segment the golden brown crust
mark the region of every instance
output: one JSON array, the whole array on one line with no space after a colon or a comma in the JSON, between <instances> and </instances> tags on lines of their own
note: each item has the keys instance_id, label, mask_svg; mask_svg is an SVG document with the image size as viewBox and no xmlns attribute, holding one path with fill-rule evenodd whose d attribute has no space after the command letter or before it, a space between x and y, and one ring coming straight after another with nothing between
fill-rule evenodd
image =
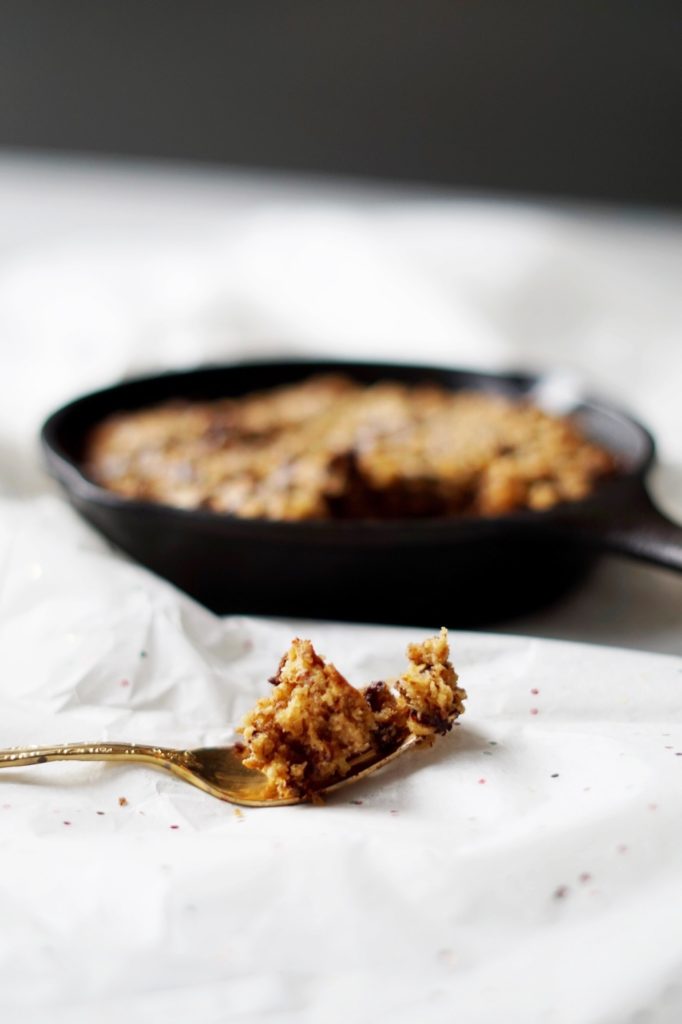
<instances>
[{"instance_id":1,"label":"golden brown crust","mask_svg":"<svg viewBox=\"0 0 682 1024\"><path fill-rule=\"evenodd\" d=\"M376 727L371 711L362 694L348 683L333 666L319 658L309 640L294 639L289 651L281 661L277 675L273 678L274 690L270 696L260 699L253 710L246 716L240 728L248 750L244 763L247 767L260 770L267 776L273 795L286 796L314 790L349 772L351 760L373 748Z\"/></svg>"},{"instance_id":2,"label":"golden brown crust","mask_svg":"<svg viewBox=\"0 0 682 1024\"><path fill-rule=\"evenodd\" d=\"M269 795L275 797L310 796L320 789L349 775L357 758L377 756L395 747L412 733L423 738L448 731L464 709L465 692L457 684L457 676L449 660L448 632L443 629L439 636L408 647L409 667L395 683L375 682L362 691L354 689L332 665L318 656L309 640L295 639L271 681L275 687L270 697L262 698L239 726L246 745L245 766L265 773L269 783Z\"/></svg>"},{"instance_id":3,"label":"golden brown crust","mask_svg":"<svg viewBox=\"0 0 682 1024\"><path fill-rule=\"evenodd\" d=\"M599 479L614 471L615 461L606 451L584 439L570 419L552 417L529 404L482 392L453 392L431 385L408 386L388 381L366 387L340 376L316 376L300 383L236 399L202 403L176 402L110 417L92 431L85 456L89 472L96 481L121 495L188 508L203 507L241 517L298 520L322 518L382 518L469 515L496 516L521 508L541 509L587 496Z\"/></svg>"},{"instance_id":4,"label":"golden brown crust","mask_svg":"<svg viewBox=\"0 0 682 1024\"><path fill-rule=\"evenodd\" d=\"M420 643L410 644L407 651L409 663L408 670L398 679L397 688L408 709L408 729L417 735L442 734L450 730L453 722L464 710L463 702L466 696L465 691L457 686L458 676L449 659L449 648L447 631L443 628L439 635Z\"/></svg>"}]
</instances>

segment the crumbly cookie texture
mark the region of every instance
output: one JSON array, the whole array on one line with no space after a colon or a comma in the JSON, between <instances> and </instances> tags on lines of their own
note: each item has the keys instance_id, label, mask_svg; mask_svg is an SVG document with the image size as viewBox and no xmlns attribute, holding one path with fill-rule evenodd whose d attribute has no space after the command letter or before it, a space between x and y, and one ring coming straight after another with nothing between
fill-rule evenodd
<instances>
[{"instance_id":1,"label":"crumbly cookie texture","mask_svg":"<svg viewBox=\"0 0 682 1024\"><path fill-rule=\"evenodd\" d=\"M413 732L422 739L447 732L464 709L465 691L457 685L458 677L450 662L447 632L444 628L438 636L408 647L409 664L405 673L393 682L374 682L364 690L355 690L333 665L318 656L309 640L295 639L272 680L274 688L271 695L258 701L254 709L246 715L240 727L246 747L245 766L262 772L269 781L268 796L282 798L315 795L315 791L349 775L358 759L374 757L393 749Z\"/></svg>"},{"instance_id":2,"label":"crumbly cookie texture","mask_svg":"<svg viewBox=\"0 0 682 1024\"><path fill-rule=\"evenodd\" d=\"M439 635L423 642L409 645L407 652L409 665L406 671L397 681L397 690L407 709L407 726L410 731L420 736L445 733L451 728L453 721L464 712L463 700L467 694L457 686L458 677L449 659L449 648L447 631L443 628Z\"/></svg>"},{"instance_id":3,"label":"crumbly cookie texture","mask_svg":"<svg viewBox=\"0 0 682 1024\"><path fill-rule=\"evenodd\" d=\"M438 385L407 385L386 380L367 387L340 375L325 375L288 386L214 402L175 402L110 417L93 429L86 446L85 463L92 479L123 496L188 508L205 508L239 517L296 520L340 518L410 518L467 515L494 516L525 508L540 510L588 496L599 479L615 471L615 461L607 451L585 439L573 420L549 415L531 404L495 394L469 391L452 392Z\"/></svg>"},{"instance_id":4,"label":"crumbly cookie texture","mask_svg":"<svg viewBox=\"0 0 682 1024\"><path fill-rule=\"evenodd\" d=\"M270 696L259 700L255 707L245 718L240 728L248 750L244 765L262 771L268 778L272 795L289 796L311 791L349 772L352 759L372 749L376 730L372 713L362 694L351 686L333 665L324 662L309 640L295 639L272 680L274 688Z\"/></svg>"}]
</instances>

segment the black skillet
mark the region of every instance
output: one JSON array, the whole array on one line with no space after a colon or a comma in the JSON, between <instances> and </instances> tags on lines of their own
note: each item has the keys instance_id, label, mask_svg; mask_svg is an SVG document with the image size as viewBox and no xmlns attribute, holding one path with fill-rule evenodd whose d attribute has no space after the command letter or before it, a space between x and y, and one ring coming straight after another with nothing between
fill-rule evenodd
<instances>
[{"instance_id":1,"label":"black skillet","mask_svg":"<svg viewBox=\"0 0 682 1024\"><path fill-rule=\"evenodd\" d=\"M466 388L523 396L533 392L540 379L522 374L489 374L451 369L379 364L289 361L248 363L200 369L129 381L81 398L55 412L43 426L42 440L49 470L84 517L133 558L168 579L216 611L381 622L467 626L490 623L552 601L583 576L599 552L612 551L682 572L682 529L666 519L651 503L643 483L654 458L654 440L639 423L608 404L585 399L573 412L585 434L614 452L622 471L599 486L589 499L543 512L527 512L491 519L280 522L238 519L204 510L184 510L124 499L92 483L84 473L80 458L88 428L112 412L137 408L172 398L208 399L238 395L300 380L315 373L339 371L367 384L381 379L436 382L454 390Z\"/></svg>"}]
</instances>

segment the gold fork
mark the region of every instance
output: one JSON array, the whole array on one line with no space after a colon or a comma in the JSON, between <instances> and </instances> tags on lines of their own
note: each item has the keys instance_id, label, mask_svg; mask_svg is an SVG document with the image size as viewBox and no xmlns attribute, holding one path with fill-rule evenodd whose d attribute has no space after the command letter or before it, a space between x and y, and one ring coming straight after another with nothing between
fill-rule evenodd
<instances>
[{"instance_id":1,"label":"gold fork","mask_svg":"<svg viewBox=\"0 0 682 1024\"><path fill-rule=\"evenodd\" d=\"M55 761L76 760L142 764L164 770L222 800L242 806L261 807L293 805L328 794L368 776L386 765L422 741L421 737L411 735L392 750L378 754L373 752L357 759L347 776L308 795L280 798L266 797L268 783L264 773L243 767L242 759L243 747L239 745L188 750L178 750L140 744L111 743L71 744L53 746L14 748L0 751L0 768L16 768Z\"/></svg>"}]
</instances>

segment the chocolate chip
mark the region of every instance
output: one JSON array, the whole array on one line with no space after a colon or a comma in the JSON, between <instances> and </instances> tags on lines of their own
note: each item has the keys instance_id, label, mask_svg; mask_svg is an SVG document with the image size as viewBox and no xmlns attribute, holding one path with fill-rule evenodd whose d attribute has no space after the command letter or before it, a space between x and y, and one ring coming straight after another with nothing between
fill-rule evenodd
<instances>
[{"instance_id":1,"label":"chocolate chip","mask_svg":"<svg viewBox=\"0 0 682 1024\"><path fill-rule=\"evenodd\" d=\"M375 681L368 685L364 691L365 697L372 711L377 712L381 710L384 702L386 690L386 684L382 681Z\"/></svg>"}]
</instances>

